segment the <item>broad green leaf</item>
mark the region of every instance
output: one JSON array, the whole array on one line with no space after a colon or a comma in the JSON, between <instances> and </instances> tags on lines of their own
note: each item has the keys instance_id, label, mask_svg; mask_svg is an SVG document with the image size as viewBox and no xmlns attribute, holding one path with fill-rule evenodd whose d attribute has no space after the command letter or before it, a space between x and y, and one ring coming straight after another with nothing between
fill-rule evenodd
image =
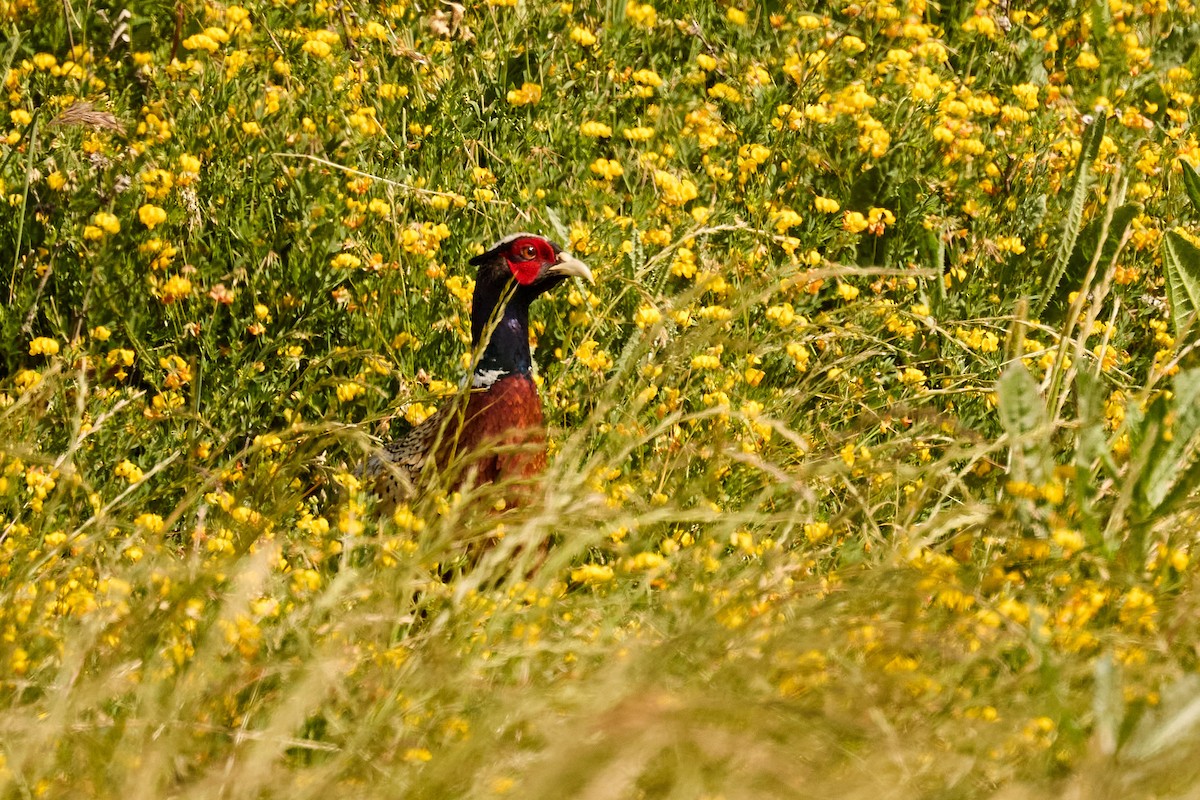
<instances>
[{"instance_id":1,"label":"broad green leaf","mask_svg":"<svg viewBox=\"0 0 1200 800\"><path fill-rule=\"evenodd\" d=\"M943 308L946 296L945 272L946 258L946 246L943 238L937 231L924 231L918 238L918 245L923 259L930 269L936 273L932 281L932 303L935 313Z\"/></svg>"},{"instance_id":2,"label":"broad green leaf","mask_svg":"<svg viewBox=\"0 0 1200 800\"><path fill-rule=\"evenodd\" d=\"M1015 360L1004 372L997 384L998 408L1001 425L1011 440L1014 467L1019 473L1022 469L1030 480L1040 480L1045 477L1043 468L1045 460L1047 441L1039 434L1044 430L1046 411L1037 383L1021 360Z\"/></svg>"},{"instance_id":3,"label":"broad green leaf","mask_svg":"<svg viewBox=\"0 0 1200 800\"><path fill-rule=\"evenodd\" d=\"M1171 405L1173 414L1163 416L1159 437L1150 452L1150 459L1139 478L1139 494L1144 500L1150 514L1159 508L1174 488L1183 484L1181 476L1190 474L1190 462L1194 459L1196 448L1194 440L1200 431L1200 369L1192 369L1181 373L1176 377ZM1184 491L1190 491L1191 486L1183 486Z\"/></svg>"},{"instance_id":4,"label":"broad green leaf","mask_svg":"<svg viewBox=\"0 0 1200 800\"><path fill-rule=\"evenodd\" d=\"M1067 268L1047 307L1058 316L1065 314L1070 293L1080 289L1085 278L1090 264L1101 244L1100 237L1104 224L1104 219L1094 219L1085 226L1069 259ZM1113 213L1098 263L1101 269L1115 258L1116 251L1134 218L1143 210L1140 204L1130 203L1118 207Z\"/></svg>"},{"instance_id":5,"label":"broad green leaf","mask_svg":"<svg viewBox=\"0 0 1200 800\"><path fill-rule=\"evenodd\" d=\"M1076 504L1080 513L1080 525L1091 544L1100 544L1102 537L1102 522L1096 508L1097 483L1096 476L1099 468L1107 469L1109 473L1115 475L1118 471L1112 460L1104 424L1104 398L1100 380L1086 369L1076 373L1075 383L1077 416L1077 429L1074 456L1075 479L1072 483Z\"/></svg>"},{"instance_id":6,"label":"broad green leaf","mask_svg":"<svg viewBox=\"0 0 1200 800\"><path fill-rule=\"evenodd\" d=\"M1158 515L1163 516L1173 513L1185 501L1194 494L1200 483L1200 458L1195 458L1194 455L1188 467L1177 474L1171 489L1156 508L1155 511Z\"/></svg>"},{"instance_id":7,"label":"broad green leaf","mask_svg":"<svg viewBox=\"0 0 1200 800\"><path fill-rule=\"evenodd\" d=\"M1200 214L1200 173L1187 162L1180 160L1182 170L1184 186L1188 195L1197 214Z\"/></svg>"},{"instance_id":8,"label":"broad green leaf","mask_svg":"<svg viewBox=\"0 0 1200 800\"><path fill-rule=\"evenodd\" d=\"M1074 463L1081 473L1088 473L1092 469L1092 465L1107 454L1107 439L1103 422L1103 400L1098 379L1088 371L1078 371L1076 375L1076 390L1078 421L1079 426L1076 441Z\"/></svg>"},{"instance_id":9,"label":"broad green leaf","mask_svg":"<svg viewBox=\"0 0 1200 800\"><path fill-rule=\"evenodd\" d=\"M1186 328L1190 318L1200 307L1200 248L1173 230L1164 236L1162 253L1168 296L1171 306L1172 320L1177 334Z\"/></svg>"},{"instance_id":10,"label":"broad green leaf","mask_svg":"<svg viewBox=\"0 0 1200 800\"><path fill-rule=\"evenodd\" d=\"M1200 731L1200 680L1194 675L1186 675L1165 688L1160 704L1137 725L1122 752L1125 757L1134 761L1144 761L1174 750L1187 753L1194 752L1197 735Z\"/></svg>"},{"instance_id":11,"label":"broad green leaf","mask_svg":"<svg viewBox=\"0 0 1200 800\"><path fill-rule=\"evenodd\" d=\"M1059 248L1039 301L1034 311L1034 317L1040 316L1053 296L1065 272L1082 227L1083 213L1088 191L1091 184L1091 166L1096 160L1104 133L1106 121L1104 116L1100 114L1084 132L1079 160L1069 188L1070 198Z\"/></svg>"},{"instance_id":12,"label":"broad green leaf","mask_svg":"<svg viewBox=\"0 0 1200 800\"><path fill-rule=\"evenodd\" d=\"M1106 653L1096 660L1093 668L1094 682L1092 703L1096 743L1101 753L1107 756L1113 755L1117 749L1119 733L1124 716L1124 702L1121 675L1113 660L1111 653Z\"/></svg>"}]
</instances>

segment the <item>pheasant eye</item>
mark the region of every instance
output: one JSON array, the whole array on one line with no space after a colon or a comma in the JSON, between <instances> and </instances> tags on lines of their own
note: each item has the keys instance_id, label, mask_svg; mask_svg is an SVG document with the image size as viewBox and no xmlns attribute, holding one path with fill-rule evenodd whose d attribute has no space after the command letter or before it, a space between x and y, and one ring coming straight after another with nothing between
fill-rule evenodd
<instances>
[{"instance_id":1,"label":"pheasant eye","mask_svg":"<svg viewBox=\"0 0 1200 800\"><path fill-rule=\"evenodd\" d=\"M519 257L524 260L531 260L538 254L536 249L532 244L527 244L519 248L518 253Z\"/></svg>"}]
</instances>

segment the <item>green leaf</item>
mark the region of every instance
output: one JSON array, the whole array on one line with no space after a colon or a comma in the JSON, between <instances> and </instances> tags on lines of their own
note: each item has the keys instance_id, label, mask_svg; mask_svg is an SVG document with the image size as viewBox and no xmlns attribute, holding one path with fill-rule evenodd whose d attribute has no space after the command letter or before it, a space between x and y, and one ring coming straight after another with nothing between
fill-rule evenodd
<instances>
[{"instance_id":1,"label":"green leaf","mask_svg":"<svg viewBox=\"0 0 1200 800\"><path fill-rule=\"evenodd\" d=\"M1076 441L1074 463L1081 473L1090 473L1093 465L1108 454L1106 433L1104 429L1103 416L1104 404L1099 380L1091 373L1084 369L1076 373L1076 390L1078 421L1079 426Z\"/></svg>"},{"instance_id":2,"label":"green leaf","mask_svg":"<svg viewBox=\"0 0 1200 800\"><path fill-rule=\"evenodd\" d=\"M932 304L935 314L943 309L946 297L945 275L946 255L946 246L943 238L938 231L927 230L919 234L917 242L923 260L935 274L932 282Z\"/></svg>"},{"instance_id":3,"label":"green leaf","mask_svg":"<svg viewBox=\"0 0 1200 800\"><path fill-rule=\"evenodd\" d=\"M1116 752L1119 738L1119 734L1124 716L1124 699L1122 689L1121 673L1115 664L1111 653L1105 653L1095 661L1093 669L1094 679L1092 703L1096 743L1101 753L1110 757Z\"/></svg>"},{"instance_id":4,"label":"green leaf","mask_svg":"<svg viewBox=\"0 0 1200 800\"><path fill-rule=\"evenodd\" d=\"M1080 513L1080 524L1089 542L1097 545L1102 543L1102 522L1096 508L1097 485L1097 473L1102 468L1115 476L1118 470L1112 459L1108 444L1108 438L1104 425L1104 394L1100 379L1086 369L1076 373L1075 381L1077 416L1076 440L1073 461L1076 479L1072 482L1076 505Z\"/></svg>"},{"instance_id":5,"label":"green leaf","mask_svg":"<svg viewBox=\"0 0 1200 800\"><path fill-rule=\"evenodd\" d=\"M1142 210L1141 204L1129 203L1119 207L1113 212L1103 244L1099 241L1104 225L1104 219L1095 219L1086 225L1080 234L1063 276L1048 305L1048 309L1057 317L1064 315L1069 304L1068 299L1071 292L1080 290L1090 265L1098 249L1103 248L1097 263L1102 266L1111 262L1132 221Z\"/></svg>"},{"instance_id":6,"label":"green leaf","mask_svg":"<svg viewBox=\"0 0 1200 800\"><path fill-rule=\"evenodd\" d=\"M1081 231L1084 207L1091 182L1091 167L1097 158L1106 123L1105 117L1101 114L1084 132L1079 160L1070 184L1070 199L1059 248L1053 265L1034 313L1035 318L1040 316L1052 298L1065 272Z\"/></svg>"},{"instance_id":7,"label":"green leaf","mask_svg":"<svg viewBox=\"0 0 1200 800\"><path fill-rule=\"evenodd\" d=\"M1184 186L1189 197L1196 212L1200 215L1200 173L1185 161L1181 160L1180 162L1182 170Z\"/></svg>"},{"instance_id":8,"label":"green leaf","mask_svg":"<svg viewBox=\"0 0 1200 800\"><path fill-rule=\"evenodd\" d=\"M1172 401L1172 415L1163 415L1162 425L1146 466L1138 478L1138 494L1145 504L1148 513L1153 514L1178 486L1186 493L1192 490L1196 484L1180 479L1191 473L1196 449L1194 441L1200 431L1200 368L1183 371L1176 377ZM1165 402L1160 400L1153 405L1158 406Z\"/></svg>"},{"instance_id":9,"label":"green leaf","mask_svg":"<svg viewBox=\"0 0 1200 800\"><path fill-rule=\"evenodd\" d=\"M997 383L998 408L1001 425L1011 440L1014 471L1020 476L1033 481L1039 481L1046 477L1044 468L1047 457L1047 438L1043 435L1046 418L1046 410L1037 383L1020 359L1011 363Z\"/></svg>"},{"instance_id":10,"label":"green leaf","mask_svg":"<svg viewBox=\"0 0 1200 800\"><path fill-rule=\"evenodd\" d=\"M1165 688L1160 704L1139 722L1121 753L1134 764L1162 757L1167 753L1174 752L1191 754L1195 749L1197 737L1200 732L1200 680L1194 675L1186 675Z\"/></svg>"},{"instance_id":11,"label":"green leaf","mask_svg":"<svg viewBox=\"0 0 1200 800\"><path fill-rule=\"evenodd\" d=\"M1182 503L1194 494L1200 483L1200 459L1194 458L1188 467L1178 474L1171 489L1162 500L1155 510L1158 516L1164 516L1175 512Z\"/></svg>"},{"instance_id":12,"label":"green leaf","mask_svg":"<svg viewBox=\"0 0 1200 800\"><path fill-rule=\"evenodd\" d=\"M1171 305L1172 321L1177 335L1187 327L1191 318L1200 307L1200 248L1176 232L1170 231L1164 236L1162 254L1169 300Z\"/></svg>"}]
</instances>

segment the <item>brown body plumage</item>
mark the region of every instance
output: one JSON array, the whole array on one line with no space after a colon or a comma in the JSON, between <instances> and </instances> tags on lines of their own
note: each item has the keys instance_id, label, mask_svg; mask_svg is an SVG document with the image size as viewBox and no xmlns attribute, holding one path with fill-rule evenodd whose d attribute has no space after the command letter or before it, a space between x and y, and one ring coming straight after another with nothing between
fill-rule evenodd
<instances>
[{"instance_id":1,"label":"brown body plumage","mask_svg":"<svg viewBox=\"0 0 1200 800\"><path fill-rule=\"evenodd\" d=\"M374 482L375 491L383 501L393 506L412 498L432 457L431 471L441 472L452 465L462 474L451 477L454 485L469 476L476 483L532 478L543 470L546 462L545 432L541 404L532 380L522 375L504 377L487 389L469 391L464 401L444 407L417 426L404 437L387 445L369 461L364 476Z\"/></svg>"}]
</instances>

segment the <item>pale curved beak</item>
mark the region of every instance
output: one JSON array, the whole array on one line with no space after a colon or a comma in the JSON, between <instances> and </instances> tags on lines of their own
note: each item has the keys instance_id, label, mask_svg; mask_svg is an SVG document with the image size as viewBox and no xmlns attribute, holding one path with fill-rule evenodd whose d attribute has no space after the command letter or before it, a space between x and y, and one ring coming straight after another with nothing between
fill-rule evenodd
<instances>
[{"instance_id":1,"label":"pale curved beak","mask_svg":"<svg viewBox=\"0 0 1200 800\"><path fill-rule=\"evenodd\" d=\"M571 277L581 277L589 283L594 283L594 278L590 269L582 262L566 251L562 251L558 255L556 262L547 270L547 274Z\"/></svg>"}]
</instances>

